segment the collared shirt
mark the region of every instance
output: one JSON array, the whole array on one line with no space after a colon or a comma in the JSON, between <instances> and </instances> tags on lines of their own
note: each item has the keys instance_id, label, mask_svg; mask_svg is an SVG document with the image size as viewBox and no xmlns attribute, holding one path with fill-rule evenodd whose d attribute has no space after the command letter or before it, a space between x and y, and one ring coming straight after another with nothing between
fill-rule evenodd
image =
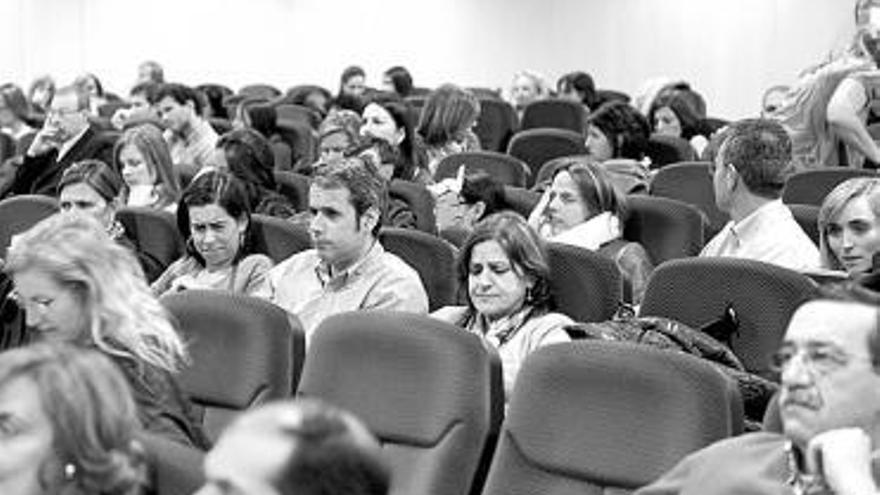
<instances>
[{"instance_id":1,"label":"collared shirt","mask_svg":"<svg viewBox=\"0 0 880 495\"><path fill-rule=\"evenodd\" d=\"M82 138L91 127L87 125L76 135L64 142L58 149L58 154L56 160L59 163L63 158Z\"/></svg>"},{"instance_id":2,"label":"collared shirt","mask_svg":"<svg viewBox=\"0 0 880 495\"><path fill-rule=\"evenodd\" d=\"M760 207L738 223L731 221L705 246L700 256L734 257L752 259L782 266L786 268L801 271L818 268L820 264L820 256L817 248L810 238L806 235L789 210L780 200L774 200Z\"/></svg>"},{"instance_id":3,"label":"collared shirt","mask_svg":"<svg viewBox=\"0 0 880 495\"><path fill-rule=\"evenodd\" d=\"M295 254L271 270L268 275L271 301L297 317L303 326L308 341L312 333L324 318L345 311L379 309L424 313L428 311L428 298L417 272L394 254L386 252L376 240L365 256L343 272L331 276L328 268L314 249Z\"/></svg>"},{"instance_id":4,"label":"collared shirt","mask_svg":"<svg viewBox=\"0 0 880 495\"><path fill-rule=\"evenodd\" d=\"M203 119L197 119L185 137L168 130L165 134L172 160L175 165L184 164L191 164L201 168L213 164L214 149L219 137L209 123Z\"/></svg>"}]
</instances>

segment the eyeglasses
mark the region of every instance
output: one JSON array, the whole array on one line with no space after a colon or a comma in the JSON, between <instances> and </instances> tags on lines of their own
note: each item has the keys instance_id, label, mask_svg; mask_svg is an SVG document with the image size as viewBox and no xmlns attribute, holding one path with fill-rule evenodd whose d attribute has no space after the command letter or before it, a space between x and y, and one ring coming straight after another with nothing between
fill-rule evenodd
<instances>
[{"instance_id":1,"label":"eyeglasses","mask_svg":"<svg viewBox=\"0 0 880 495\"><path fill-rule=\"evenodd\" d=\"M871 357L864 355L852 355L834 346L824 345L817 346L813 345L800 348L792 346L782 348L772 356L771 368L774 372L781 373L790 366L794 359L799 356L806 367L818 375L826 375L846 366L851 360L856 359L871 361Z\"/></svg>"}]
</instances>

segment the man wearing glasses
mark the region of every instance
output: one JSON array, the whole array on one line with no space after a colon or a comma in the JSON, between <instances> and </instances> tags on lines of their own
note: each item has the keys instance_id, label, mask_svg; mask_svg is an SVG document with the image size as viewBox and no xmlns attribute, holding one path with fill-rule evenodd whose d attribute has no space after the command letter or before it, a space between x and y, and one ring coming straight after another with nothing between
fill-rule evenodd
<instances>
[{"instance_id":1,"label":"man wearing glasses","mask_svg":"<svg viewBox=\"0 0 880 495\"><path fill-rule=\"evenodd\" d=\"M806 303L797 310L790 321L785 338L773 361L781 375L780 410L783 434L765 432L749 434L720 442L690 456L653 484L639 491L639 495L681 493L720 494L724 493L865 494L878 493L880 432L880 308L857 301L822 299Z\"/></svg>"},{"instance_id":2,"label":"man wearing glasses","mask_svg":"<svg viewBox=\"0 0 880 495\"><path fill-rule=\"evenodd\" d=\"M71 85L60 89L52 100L43 126L36 135L25 155L22 165L18 167L12 187L12 194L39 194L56 196L58 184L63 173L73 163L86 159L98 159L112 166L113 139L94 128L88 120L89 96Z\"/></svg>"}]
</instances>

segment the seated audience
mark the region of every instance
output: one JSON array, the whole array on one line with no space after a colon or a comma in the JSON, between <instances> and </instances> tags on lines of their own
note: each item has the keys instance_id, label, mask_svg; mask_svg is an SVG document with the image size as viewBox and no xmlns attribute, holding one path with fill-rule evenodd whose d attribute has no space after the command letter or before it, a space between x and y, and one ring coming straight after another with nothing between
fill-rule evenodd
<instances>
[{"instance_id":1,"label":"seated audience","mask_svg":"<svg viewBox=\"0 0 880 495\"><path fill-rule=\"evenodd\" d=\"M157 84L157 85L165 83L164 76L164 72L162 67L158 62L152 61L145 61L138 66L138 72L136 84L147 83Z\"/></svg>"},{"instance_id":2,"label":"seated audience","mask_svg":"<svg viewBox=\"0 0 880 495\"><path fill-rule=\"evenodd\" d=\"M599 165L587 158L573 158L563 159L568 163L559 167L553 175L552 183L530 215L529 222L544 239L585 248L599 253L615 261L623 276L630 301L639 304L654 266L644 247L637 243L623 239L623 224L626 213L626 200L614 188L609 174Z\"/></svg>"},{"instance_id":3,"label":"seated audience","mask_svg":"<svg viewBox=\"0 0 880 495\"><path fill-rule=\"evenodd\" d=\"M244 97L236 104L231 124L234 129L249 128L254 126L251 120L252 115L249 110L253 107L262 106L268 106L269 102L266 98L259 96L253 96L249 97ZM266 119L261 122L258 121L258 125L264 123ZM277 119L277 113L275 117Z\"/></svg>"},{"instance_id":4,"label":"seated audience","mask_svg":"<svg viewBox=\"0 0 880 495\"><path fill-rule=\"evenodd\" d=\"M466 238L471 232L475 224L484 218L505 208L504 187L485 172L478 172L471 175L465 175L462 167L458 177L446 179L430 187L431 191L435 197L435 215L438 232L445 238L457 246L462 245Z\"/></svg>"},{"instance_id":5,"label":"seated audience","mask_svg":"<svg viewBox=\"0 0 880 495\"><path fill-rule=\"evenodd\" d=\"M522 119L524 109L529 103L551 97L551 92L550 87L544 76L532 71L522 71L515 74L510 91L510 101L517 113L519 119Z\"/></svg>"},{"instance_id":6,"label":"seated audience","mask_svg":"<svg viewBox=\"0 0 880 495\"><path fill-rule=\"evenodd\" d=\"M396 94L402 98L410 96L413 90L413 83L412 76L406 68L401 66L394 66L385 71L383 78L382 89L387 92Z\"/></svg>"},{"instance_id":7,"label":"seated audience","mask_svg":"<svg viewBox=\"0 0 880 495\"><path fill-rule=\"evenodd\" d=\"M130 238L124 227L116 218L116 212L119 206L124 185L119 173L105 163L95 160L85 160L74 164L66 170L60 181L58 198L60 211L85 214L96 219L110 238L131 251L137 258L148 281L154 280L164 269L162 263L149 253L137 249L135 241Z\"/></svg>"},{"instance_id":8,"label":"seated audience","mask_svg":"<svg viewBox=\"0 0 880 495\"><path fill-rule=\"evenodd\" d=\"M712 165L715 200L719 209L728 213L732 219L704 248L699 256L715 256L749 258L801 271L820 267L819 251L794 218L790 210L781 202L781 193L786 180L792 170L792 143L784 128L776 121L764 119L746 119L731 125Z\"/></svg>"},{"instance_id":9,"label":"seated audience","mask_svg":"<svg viewBox=\"0 0 880 495\"><path fill-rule=\"evenodd\" d=\"M223 135L217 143L218 156L216 160L219 168L227 170L240 181L246 191L250 213L267 215L282 218L289 218L297 213L295 208L287 198L278 193L274 173L274 156L269 143L261 134L252 129L237 129Z\"/></svg>"},{"instance_id":10,"label":"seated audience","mask_svg":"<svg viewBox=\"0 0 880 495\"><path fill-rule=\"evenodd\" d=\"M207 440L191 418L188 400L178 387L175 376L188 359L184 344L169 320L167 313L151 293L133 255L128 250L114 242L94 218L84 215L58 214L45 219L15 239L8 252L4 270L14 281L19 305L24 308L31 339L68 343L101 351L115 363L125 376L133 391L140 421L146 430L200 448L207 448Z\"/></svg>"},{"instance_id":11,"label":"seated audience","mask_svg":"<svg viewBox=\"0 0 880 495\"><path fill-rule=\"evenodd\" d=\"M318 168L322 165L327 165L335 163L343 159L348 150L359 148L361 143L360 130L362 120L359 114L349 110L337 110L330 113L322 122L318 129L319 139L318 143L319 161L312 168Z\"/></svg>"},{"instance_id":12,"label":"seated audience","mask_svg":"<svg viewBox=\"0 0 880 495\"><path fill-rule=\"evenodd\" d=\"M22 90L16 84L8 83L0 86L0 131L8 135L14 139L16 144L16 154L24 154L38 131L32 127L33 118L29 104Z\"/></svg>"},{"instance_id":13,"label":"seated audience","mask_svg":"<svg viewBox=\"0 0 880 495\"><path fill-rule=\"evenodd\" d=\"M119 130L124 130L132 126L138 125L145 122L148 122L160 125L158 114L151 102L155 100L155 95L159 86L152 83L141 83L136 85L130 90L128 101L129 107L116 110L111 118L111 123L113 127Z\"/></svg>"},{"instance_id":14,"label":"seated audience","mask_svg":"<svg viewBox=\"0 0 880 495\"><path fill-rule=\"evenodd\" d=\"M354 111L359 114L363 111L363 99L366 93L366 73L360 66L348 66L341 75L339 91L332 104L332 108Z\"/></svg>"},{"instance_id":15,"label":"seated audience","mask_svg":"<svg viewBox=\"0 0 880 495\"><path fill-rule=\"evenodd\" d=\"M647 116L652 128L653 133L661 135L682 138L690 142L698 157L709 142L703 134L702 123L705 116L698 113L698 101L699 95L690 90L676 90L661 94L654 102Z\"/></svg>"},{"instance_id":16,"label":"seated audience","mask_svg":"<svg viewBox=\"0 0 880 495\"><path fill-rule=\"evenodd\" d=\"M587 118L586 140L585 144L589 155L603 166L611 175L611 179L619 193L624 194L643 192L647 189L648 179L646 157L647 147L650 134L650 127L645 117L627 103L616 101L602 105Z\"/></svg>"},{"instance_id":17,"label":"seated audience","mask_svg":"<svg viewBox=\"0 0 880 495\"><path fill-rule=\"evenodd\" d=\"M181 84L168 83L160 86L156 92L154 105L163 124L166 128L165 138L168 143L173 163L177 165L193 165L200 168L213 165L214 148L219 137L212 127L202 116L202 102L195 90Z\"/></svg>"},{"instance_id":18,"label":"seated audience","mask_svg":"<svg viewBox=\"0 0 880 495\"><path fill-rule=\"evenodd\" d=\"M368 101L362 113L363 122L360 128L361 135L368 140L374 140L383 141L395 149L397 154L394 164L392 178L406 180L428 185L433 182L431 175L427 168L423 151L419 146L411 119L411 111L409 105L398 97L385 93L375 93Z\"/></svg>"},{"instance_id":19,"label":"seated audience","mask_svg":"<svg viewBox=\"0 0 880 495\"><path fill-rule=\"evenodd\" d=\"M520 367L527 356L541 346L570 340L563 327L573 322L569 317L550 311L553 306L549 285L549 269L544 244L522 217L514 213L505 212L490 216L478 223L460 251L456 265L458 286L467 306L449 306L431 313L434 317L452 323L480 336L489 344L497 348L502 362L505 396L509 397Z\"/></svg>"},{"instance_id":20,"label":"seated audience","mask_svg":"<svg viewBox=\"0 0 880 495\"><path fill-rule=\"evenodd\" d=\"M791 318L784 340L773 359L781 377L781 391L779 399L782 432L749 433L718 442L689 456L651 485L638 491L637 495L690 493L713 494L850 494L877 493L876 449L880 442L880 375L877 370L880 314L876 306L861 302L824 299L808 302L800 307Z\"/></svg>"},{"instance_id":21,"label":"seated audience","mask_svg":"<svg viewBox=\"0 0 880 495\"><path fill-rule=\"evenodd\" d=\"M31 84L28 91L28 101L34 110L39 113L48 113L50 106L56 92L56 85L54 79L48 75L37 77Z\"/></svg>"},{"instance_id":22,"label":"seated audience","mask_svg":"<svg viewBox=\"0 0 880 495\"><path fill-rule=\"evenodd\" d=\"M313 180L309 193L309 208L312 214L309 230L315 248L295 254L270 271L271 301L296 316L300 320L308 338L325 317L344 311L367 309L384 309L426 313L428 306L427 296L417 272L395 255L385 251L377 239L387 195L385 182L376 170L361 159L352 157L322 168Z\"/></svg>"},{"instance_id":23,"label":"seated audience","mask_svg":"<svg viewBox=\"0 0 880 495\"><path fill-rule=\"evenodd\" d=\"M304 106L316 111L323 120L328 114L333 97L330 92L326 89L320 86L312 85L302 85L290 89L285 98L285 103Z\"/></svg>"},{"instance_id":24,"label":"seated audience","mask_svg":"<svg viewBox=\"0 0 880 495\"><path fill-rule=\"evenodd\" d=\"M43 126L34 138L25 155L22 165L17 168L11 191L16 194L40 194L54 196L58 188L59 180L64 172L71 164L86 159L97 159L107 163L112 163L114 139L100 131L88 121L89 96L75 87L69 86L60 89L53 97Z\"/></svg>"},{"instance_id":25,"label":"seated audience","mask_svg":"<svg viewBox=\"0 0 880 495\"><path fill-rule=\"evenodd\" d=\"M206 485L197 493L204 495L217 493L295 495L310 494L319 495L388 495L391 483L391 471L380 445L364 424L350 413L314 399L298 399L268 404L249 411L237 418L224 432L213 449L206 456L204 466Z\"/></svg>"},{"instance_id":26,"label":"seated audience","mask_svg":"<svg viewBox=\"0 0 880 495\"><path fill-rule=\"evenodd\" d=\"M76 78L74 85L89 96L90 113L94 116L98 116L100 107L108 101L105 96L103 86L95 74L85 73Z\"/></svg>"},{"instance_id":27,"label":"seated audience","mask_svg":"<svg viewBox=\"0 0 880 495\"><path fill-rule=\"evenodd\" d=\"M440 160L449 155L465 151L479 150L479 139L472 130L476 123L480 113L480 102L470 91L451 84L444 84L430 94L421 112L417 132L425 147L430 175L434 175Z\"/></svg>"},{"instance_id":28,"label":"seated audience","mask_svg":"<svg viewBox=\"0 0 880 495\"><path fill-rule=\"evenodd\" d=\"M209 171L197 177L184 193L177 211L177 223L182 237L186 240L186 252L183 257L173 263L152 285L153 293L160 295L190 289L224 290L234 293L267 297L266 274L274 264L266 255L253 253L253 240L250 234L250 212L247 193L239 181L226 172Z\"/></svg>"},{"instance_id":29,"label":"seated audience","mask_svg":"<svg viewBox=\"0 0 880 495\"><path fill-rule=\"evenodd\" d=\"M114 148L114 161L116 169L120 171L126 185L124 193L124 205L129 206L138 206L175 211L176 205L180 198L181 190L178 172L174 169L169 151L160 130L152 124L142 124L129 128L121 137Z\"/></svg>"},{"instance_id":30,"label":"seated audience","mask_svg":"<svg viewBox=\"0 0 880 495\"><path fill-rule=\"evenodd\" d=\"M588 74L584 72L572 72L561 77L557 82L557 92L559 97L581 103L587 112L591 111L596 105L596 88L593 78Z\"/></svg>"},{"instance_id":31,"label":"seated audience","mask_svg":"<svg viewBox=\"0 0 880 495\"><path fill-rule=\"evenodd\" d=\"M147 479L147 467L143 451L135 438L140 429L136 407L126 380L110 360L99 352L66 345L43 343L7 351L0 355L0 425L4 434L0 445L0 493L7 495L74 494L131 495L141 494Z\"/></svg>"},{"instance_id":32,"label":"seated audience","mask_svg":"<svg viewBox=\"0 0 880 495\"><path fill-rule=\"evenodd\" d=\"M872 270L873 258L880 250L880 220L877 215L880 210L880 179L868 178L854 178L841 183L827 195L820 209L818 220L822 268L843 271L854 277L861 275Z\"/></svg>"}]
</instances>

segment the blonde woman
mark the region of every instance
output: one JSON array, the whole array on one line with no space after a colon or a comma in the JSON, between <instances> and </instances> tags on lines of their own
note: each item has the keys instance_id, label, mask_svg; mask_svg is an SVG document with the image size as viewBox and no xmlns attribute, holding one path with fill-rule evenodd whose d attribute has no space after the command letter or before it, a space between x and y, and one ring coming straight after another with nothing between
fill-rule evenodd
<instances>
[{"instance_id":1,"label":"blonde woman","mask_svg":"<svg viewBox=\"0 0 880 495\"><path fill-rule=\"evenodd\" d=\"M841 183L830 192L823 201L818 216L818 224L820 236L820 253L823 268L845 272L850 276L857 276L873 270L873 256L880 251L880 193L880 179L870 178L854 178Z\"/></svg>"},{"instance_id":2,"label":"blonde woman","mask_svg":"<svg viewBox=\"0 0 880 495\"><path fill-rule=\"evenodd\" d=\"M18 304L24 309L30 338L34 340L63 342L100 350L114 361L126 377L134 393L142 423L147 430L199 447L208 447L204 435L191 419L187 400L179 389L174 375L183 367L188 358L184 344L169 320L168 315L152 294L133 254L110 238L101 224L91 216L67 213L55 215L44 220L14 240L9 250L4 269L14 282Z\"/></svg>"}]
</instances>

